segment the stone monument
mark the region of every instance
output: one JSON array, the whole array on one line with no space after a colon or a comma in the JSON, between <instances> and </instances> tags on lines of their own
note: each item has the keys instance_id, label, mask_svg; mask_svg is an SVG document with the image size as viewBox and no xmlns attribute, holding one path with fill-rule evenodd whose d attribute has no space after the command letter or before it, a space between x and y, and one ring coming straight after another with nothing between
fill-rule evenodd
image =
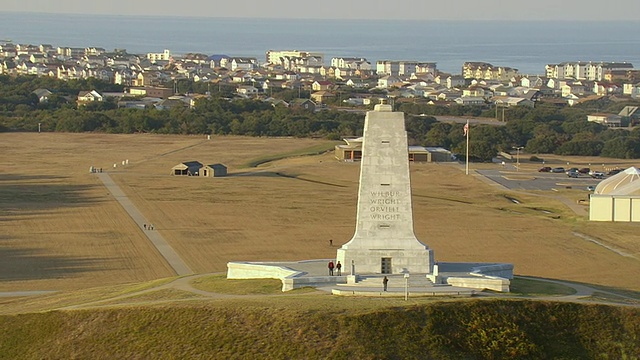
<instances>
[{"instance_id":1,"label":"stone monument","mask_svg":"<svg viewBox=\"0 0 640 360\"><path fill-rule=\"evenodd\" d=\"M348 268L354 268L358 274L366 274L431 273L434 263L433 251L417 239L414 233L408 151L408 146L405 125L404 112L393 112L391 105L381 104L376 106L374 111L367 112L364 126L361 167L357 208L356 230L351 240L337 250L337 259Z\"/></svg>"}]
</instances>

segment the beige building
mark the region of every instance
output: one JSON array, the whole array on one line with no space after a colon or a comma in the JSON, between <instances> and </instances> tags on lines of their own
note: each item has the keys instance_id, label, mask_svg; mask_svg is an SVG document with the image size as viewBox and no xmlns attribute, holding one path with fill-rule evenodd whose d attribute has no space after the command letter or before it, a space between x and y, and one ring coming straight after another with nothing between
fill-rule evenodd
<instances>
[{"instance_id":1,"label":"beige building","mask_svg":"<svg viewBox=\"0 0 640 360\"><path fill-rule=\"evenodd\" d=\"M640 222L640 169L631 167L615 175L600 182L597 186L594 192L590 197L589 220L594 221L635 222Z\"/></svg>"},{"instance_id":2,"label":"beige building","mask_svg":"<svg viewBox=\"0 0 640 360\"><path fill-rule=\"evenodd\" d=\"M196 161L187 161L189 162L184 162L177 165L173 167L171 171L171 175L182 176L198 176L200 169L204 166L200 162Z\"/></svg>"},{"instance_id":3,"label":"beige building","mask_svg":"<svg viewBox=\"0 0 640 360\"><path fill-rule=\"evenodd\" d=\"M451 152L443 148L436 147L408 146L408 158L410 162L448 162L453 160L453 156ZM341 161L348 161L346 162L359 161L362 159L362 147L363 137L350 139L343 139L347 143L345 144L336 145L334 152L336 158Z\"/></svg>"},{"instance_id":4,"label":"beige building","mask_svg":"<svg viewBox=\"0 0 640 360\"><path fill-rule=\"evenodd\" d=\"M202 167L199 172L200 176L207 177L222 177L227 175L227 168L225 165L218 163L219 164L206 165Z\"/></svg>"}]
</instances>

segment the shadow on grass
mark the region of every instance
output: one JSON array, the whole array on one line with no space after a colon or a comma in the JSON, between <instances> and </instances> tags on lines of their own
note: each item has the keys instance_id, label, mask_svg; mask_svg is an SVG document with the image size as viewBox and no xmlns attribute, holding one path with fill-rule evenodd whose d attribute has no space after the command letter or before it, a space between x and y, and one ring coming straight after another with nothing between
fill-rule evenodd
<instances>
[{"instance_id":1,"label":"shadow on grass","mask_svg":"<svg viewBox=\"0 0 640 360\"><path fill-rule=\"evenodd\" d=\"M42 212L52 209L76 206L94 202L101 201L94 197L87 196L86 193L96 187L92 185L65 184L59 182L64 181L65 177L49 176L35 177L37 176L25 176L9 174L2 174L0 177L0 212L3 216L0 219L9 221L8 217L30 213L30 214Z\"/></svg>"},{"instance_id":2,"label":"shadow on grass","mask_svg":"<svg viewBox=\"0 0 640 360\"><path fill-rule=\"evenodd\" d=\"M33 249L18 249L0 248L0 281L16 281L66 278L73 274L82 273L97 270L98 264L104 260L99 258L77 258L66 256L58 256L46 254L43 250Z\"/></svg>"},{"instance_id":3,"label":"shadow on grass","mask_svg":"<svg viewBox=\"0 0 640 360\"><path fill-rule=\"evenodd\" d=\"M59 180L67 178L67 177L51 175L43 176L45 175L28 175L8 174L0 174L0 182L6 181L10 181L45 180Z\"/></svg>"},{"instance_id":4,"label":"shadow on grass","mask_svg":"<svg viewBox=\"0 0 640 360\"><path fill-rule=\"evenodd\" d=\"M280 172L264 171L258 171L256 172L248 171L246 172L238 172L228 175L231 176L239 176L272 177L280 177L308 182L324 185L339 187L343 187L344 188L348 186L338 184L321 181L310 179L306 179L299 176L295 174L288 174Z\"/></svg>"}]
</instances>

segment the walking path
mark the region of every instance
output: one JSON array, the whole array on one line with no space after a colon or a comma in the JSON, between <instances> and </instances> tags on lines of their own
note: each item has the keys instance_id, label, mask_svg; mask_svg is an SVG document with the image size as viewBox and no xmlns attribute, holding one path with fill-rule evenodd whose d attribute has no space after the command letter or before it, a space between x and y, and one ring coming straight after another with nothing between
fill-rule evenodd
<instances>
[{"instance_id":1,"label":"walking path","mask_svg":"<svg viewBox=\"0 0 640 360\"><path fill-rule=\"evenodd\" d=\"M58 308L57 310L66 310L111 307L120 307L130 305L145 305L164 304L187 301L210 299L227 299L257 297L267 297L275 295L259 294L238 295L215 293L194 288L192 282L199 278L213 275L215 274L198 274L178 278L169 283L155 287L131 293L91 302ZM499 299L525 299L543 301L553 301L598 304L619 306L640 307L640 302L637 298L601 290L580 284L556 280L518 276L521 278L553 283L573 288L576 293L569 295L558 295L536 296L518 295L507 293L474 292L475 298L480 300ZM179 290L197 295L197 298L171 298L152 300L137 299L137 297L167 289ZM359 289L363 292L368 292L377 297L383 297L380 287L374 288L367 285ZM402 297L405 289L402 286L390 289L384 296ZM329 295L336 286L317 287L317 289ZM593 298L598 293L609 295L618 300L609 300L602 298ZM416 290L409 288L410 298L415 298ZM309 296L318 296L318 293L308 293Z\"/></svg>"},{"instance_id":2,"label":"walking path","mask_svg":"<svg viewBox=\"0 0 640 360\"><path fill-rule=\"evenodd\" d=\"M144 229L144 233L149 240L179 276L190 275L194 273L175 251L166 241L158 231L154 230L148 230ZM138 225L143 228L143 224L151 224L139 211L119 187L111 178L108 173L97 173L98 178L102 181L104 185L121 205L123 208Z\"/></svg>"}]
</instances>

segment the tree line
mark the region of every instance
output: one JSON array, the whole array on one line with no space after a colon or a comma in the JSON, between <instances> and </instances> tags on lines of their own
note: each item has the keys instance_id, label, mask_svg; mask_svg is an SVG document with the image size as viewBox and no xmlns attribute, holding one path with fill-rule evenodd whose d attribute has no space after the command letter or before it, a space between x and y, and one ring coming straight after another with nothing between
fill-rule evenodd
<instances>
[{"instance_id":1,"label":"tree line","mask_svg":"<svg viewBox=\"0 0 640 360\"><path fill-rule=\"evenodd\" d=\"M105 101L76 106L76 97L81 90L89 90L122 92L124 87L93 79L63 81L47 77L16 77L0 76L0 131L37 131L39 126L42 131L124 133L200 134L269 136L319 137L336 140L346 137L361 136L364 119L362 112L327 110L312 112L300 108L277 105L257 99L233 98L233 90L229 87L214 87L182 80L178 86L182 91L209 92L210 97L197 100L194 107L187 106L161 110L152 107L143 109L118 108L117 101L109 97ZM613 129L587 120L587 115L596 112L617 113L632 102L614 102L604 98L568 107L559 107L542 102L533 107L513 107L506 109L506 122L504 126L486 125L472 125L470 140L470 156L476 161L488 161L500 151L509 151L516 147L524 147L526 152L536 154L552 153L562 155L602 156L627 159L640 158L640 131L626 118L624 127ZM435 117L439 115L481 117L495 117L495 109L481 106L435 106L417 102L395 104L396 110L405 112L409 143L426 146L441 146L459 154L465 154L465 140L461 124L438 122ZM309 91L279 90L269 95L288 101L301 97L309 98ZM47 103L40 103L33 91L43 87L53 92ZM344 87L343 92L348 95L349 89Z\"/></svg>"}]
</instances>

